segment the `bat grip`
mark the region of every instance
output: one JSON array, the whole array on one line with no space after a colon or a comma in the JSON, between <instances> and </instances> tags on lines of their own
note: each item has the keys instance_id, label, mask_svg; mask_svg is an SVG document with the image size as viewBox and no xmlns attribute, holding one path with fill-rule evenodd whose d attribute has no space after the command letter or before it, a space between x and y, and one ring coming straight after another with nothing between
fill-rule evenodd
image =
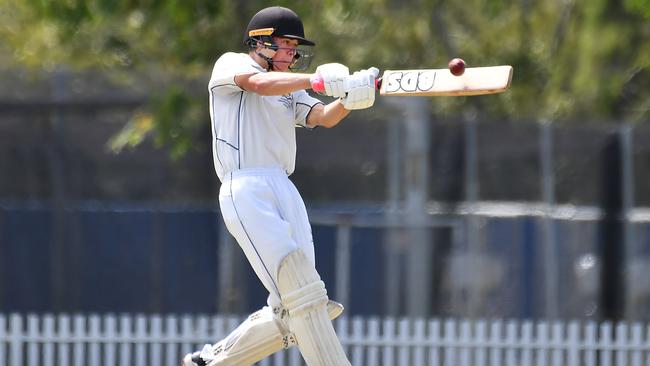
<instances>
[{"instance_id":1,"label":"bat grip","mask_svg":"<svg viewBox=\"0 0 650 366\"><path fill-rule=\"evenodd\" d=\"M311 88L316 92L322 94L326 93L325 92L324 79L322 78L320 74L314 74L310 79ZM375 87L378 91L381 87L382 81L382 78L378 78L376 79L375 80Z\"/></svg>"},{"instance_id":2,"label":"bat grip","mask_svg":"<svg viewBox=\"0 0 650 366\"><path fill-rule=\"evenodd\" d=\"M320 74L316 73L310 78L310 82L312 90L323 95L325 92L324 80Z\"/></svg>"}]
</instances>

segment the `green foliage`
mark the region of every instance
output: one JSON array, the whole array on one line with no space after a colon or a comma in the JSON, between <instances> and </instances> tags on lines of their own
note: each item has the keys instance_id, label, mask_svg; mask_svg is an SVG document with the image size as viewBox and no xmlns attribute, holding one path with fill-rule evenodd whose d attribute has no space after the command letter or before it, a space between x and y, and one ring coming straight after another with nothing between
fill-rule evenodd
<instances>
[{"instance_id":1,"label":"green foliage","mask_svg":"<svg viewBox=\"0 0 650 366\"><path fill-rule=\"evenodd\" d=\"M172 149L171 152L173 158L178 158L188 151L192 146L194 142L194 131L199 129L198 123L205 122L198 117L202 116L202 105L195 103L188 93L177 87L172 87L155 99L152 106L154 126L157 132L155 141L159 146L166 145L171 145Z\"/></svg>"},{"instance_id":2,"label":"green foliage","mask_svg":"<svg viewBox=\"0 0 650 366\"><path fill-rule=\"evenodd\" d=\"M624 3L625 8L630 12L639 14L646 19L650 19L650 0L625 0Z\"/></svg>"},{"instance_id":3,"label":"green foliage","mask_svg":"<svg viewBox=\"0 0 650 366\"><path fill-rule=\"evenodd\" d=\"M512 90L499 96L467 98L431 98L435 113L442 115L464 114L468 109L479 113L483 118L542 119L557 121L588 121L608 119L647 121L650 104L650 0L626 0L622 2L603 0L561 0L508 2L496 0L443 1L439 0L374 0L272 1L250 0L67 0L55 1L33 0L0 0L0 49L6 46L13 62L26 67L50 70L60 65L94 69L128 78L134 75L144 75L165 85L186 85L190 81L204 86L217 55L229 50L243 50L241 39L248 20L258 10L271 4L291 7L303 18L308 36L317 42L315 63L342 62L354 69L376 66L380 68L444 68L451 57L462 57L471 66L511 64L515 67ZM188 148L193 131L207 120L206 91L170 87L157 91L146 118L152 118L152 124L128 124L123 132L132 131L136 137L120 141L125 147L155 131L156 142L173 145L175 153L180 154Z\"/></svg>"}]
</instances>

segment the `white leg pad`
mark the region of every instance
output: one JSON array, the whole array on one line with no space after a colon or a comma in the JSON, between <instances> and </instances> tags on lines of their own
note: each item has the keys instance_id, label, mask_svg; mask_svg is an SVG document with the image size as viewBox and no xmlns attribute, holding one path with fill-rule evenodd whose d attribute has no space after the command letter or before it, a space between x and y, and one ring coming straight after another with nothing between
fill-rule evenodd
<instances>
[{"instance_id":1,"label":"white leg pad","mask_svg":"<svg viewBox=\"0 0 650 366\"><path fill-rule=\"evenodd\" d=\"M264 308L252 314L238 327L223 340L211 347L205 347L201 354L201 358L205 360L209 366L220 366L251 365L283 348L288 348L290 340L289 333L280 318L280 314L276 314L269 306Z\"/></svg>"},{"instance_id":2,"label":"white leg pad","mask_svg":"<svg viewBox=\"0 0 650 366\"><path fill-rule=\"evenodd\" d=\"M295 250L285 257L280 265L278 276L278 283L282 305L289 313L287 321L290 331L294 334L300 351L308 366L345 366L350 364L337 337L327 312L326 306L328 299L324 284L321 280L313 265L301 250Z\"/></svg>"},{"instance_id":3,"label":"white leg pad","mask_svg":"<svg viewBox=\"0 0 650 366\"><path fill-rule=\"evenodd\" d=\"M207 345L201 353L201 358L205 360L209 366L232 366L251 365L279 351L290 347L296 344L295 337L287 328L282 319L282 309L273 310L269 306L264 308L252 314L237 328L227 337L215 345ZM327 305L327 311L330 319L336 319L343 311L343 306L339 303L330 300Z\"/></svg>"}]
</instances>

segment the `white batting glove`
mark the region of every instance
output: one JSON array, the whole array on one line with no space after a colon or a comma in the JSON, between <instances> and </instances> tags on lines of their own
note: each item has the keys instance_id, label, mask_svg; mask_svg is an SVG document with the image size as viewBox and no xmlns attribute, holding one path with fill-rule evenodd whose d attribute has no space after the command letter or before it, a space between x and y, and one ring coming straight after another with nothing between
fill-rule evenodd
<instances>
[{"instance_id":1,"label":"white batting glove","mask_svg":"<svg viewBox=\"0 0 650 366\"><path fill-rule=\"evenodd\" d=\"M372 68L355 72L354 74L350 76L346 84L347 95L342 98L343 105L345 109L350 110L366 109L372 106L375 100L375 78L379 75L379 70L373 66Z\"/></svg>"},{"instance_id":2,"label":"white batting glove","mask_svg":"<svg viewBox=\"0 0 650 366\"><path fill-rule=\"evenodd\" d=\"M350 76L348 67L339 63L329 63L318 66L316 70L316 74L320 75L324 82L325 91L325 95L337 98L345 96L345 82Z\"/></svg>"}]
</instances>

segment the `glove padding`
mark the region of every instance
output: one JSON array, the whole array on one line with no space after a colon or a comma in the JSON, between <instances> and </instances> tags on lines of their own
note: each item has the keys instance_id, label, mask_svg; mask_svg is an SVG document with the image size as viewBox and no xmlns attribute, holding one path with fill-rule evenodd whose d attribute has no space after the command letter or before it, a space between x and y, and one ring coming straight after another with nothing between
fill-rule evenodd
<instances>
[{"instance_id":1,"label":"glove padding","mask_svg":"<svg viewBox=\"0 0 650 366\"><path fill-rule=\"evenodd\" d=\"M316 70L316 74L320 75L324 82L325 91L325 95L337 98L345 96L345 82L350 76L348 67L339 63L329 63L318 66Z\"/></svg>"},{"instance_id":2,"label":"glove padding","mask_svg":"<svg viewBox=\"0 0 650 366\"><path fill-rule=\"evenodd\" d=\"M375 78L379 75L379 70L374 67L364 70L358 71L349 77L346 85L347 95L342 98L342 102L345 109L350 110L366 109L372 106L375 100Z\"/></svg>"}]
</instances>

